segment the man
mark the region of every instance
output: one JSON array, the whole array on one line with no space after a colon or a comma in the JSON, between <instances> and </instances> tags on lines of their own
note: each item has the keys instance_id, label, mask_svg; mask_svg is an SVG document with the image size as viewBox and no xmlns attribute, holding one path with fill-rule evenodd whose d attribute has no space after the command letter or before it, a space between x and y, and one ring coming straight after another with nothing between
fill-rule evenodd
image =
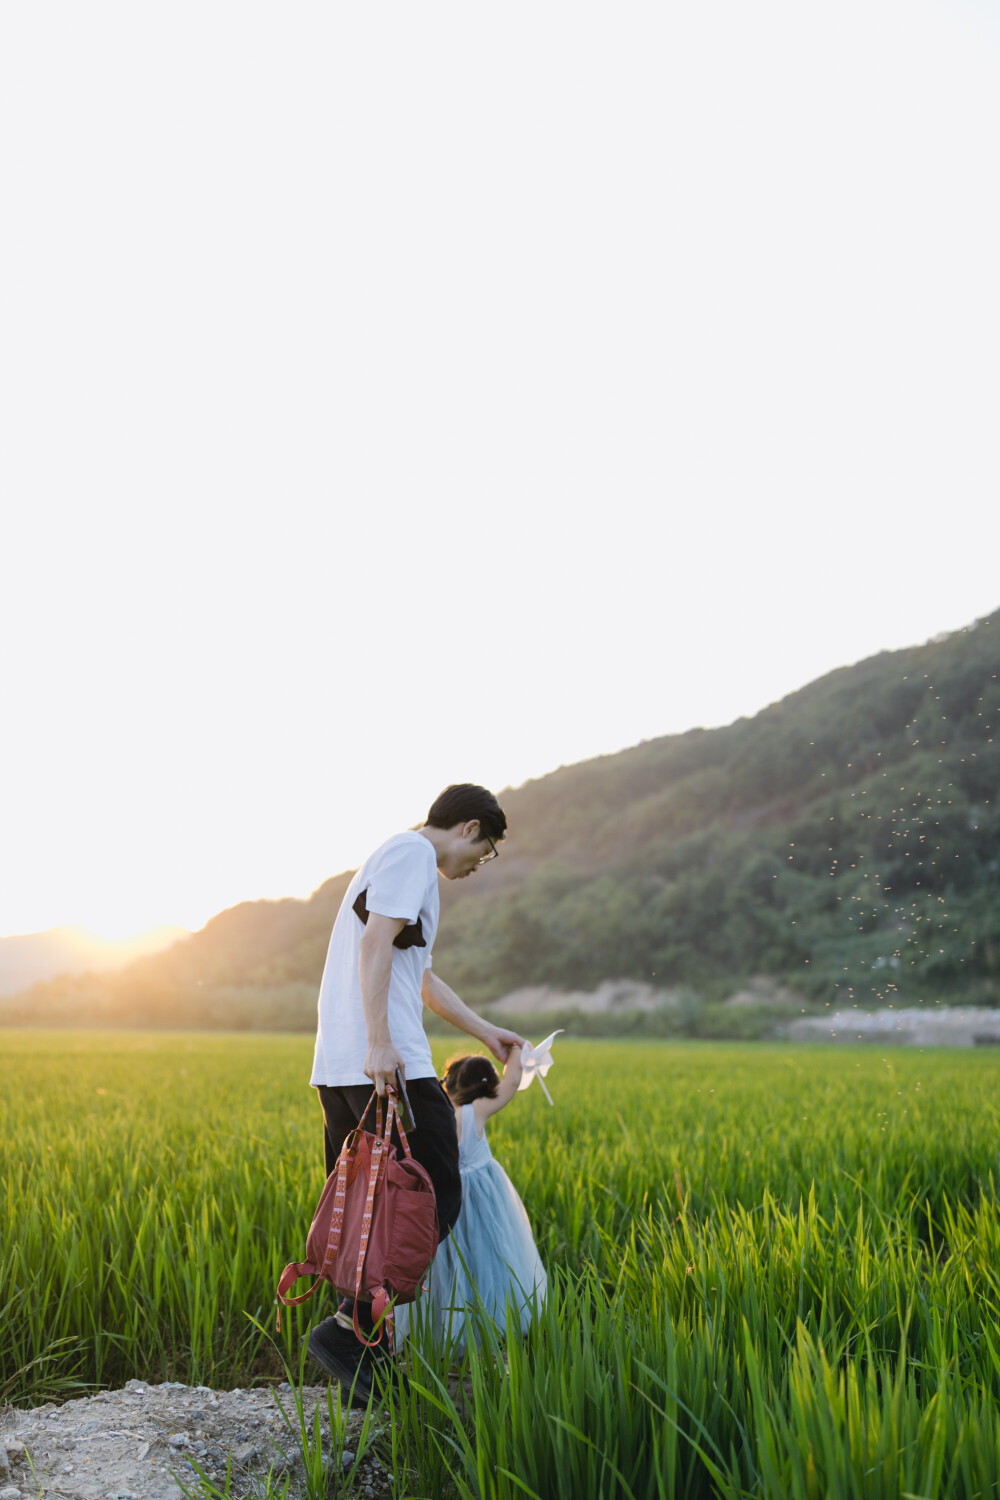
<instances>
[{"instance_id":1,"label":"man","mask_svg":"<svg viewBox=\"0 0 1000 1500\"><path fill-rule=\"evenodd\" d=\"M334 924L320 991L312 1085L317 1087L324 1114L326 1171L330 1175L344 1142L361 1117L374 1087L381 1096L399 1071L405 1083L416 1127L409 1139L413 1156L428 1171L435 1189L441 1240L450 1232L462 1205L455 1114L436 1076L422 1020L422 1005L480 1041L502 1062L523 1039L478 1017L434 972L430 964L439 915L438 874L450 880L467 878L496 857L507 827L505 814L493 794L476 784L449 785L433 804L422 829L394 835L369 857L351 880ZM353 1385L355 1406L366 1405L374 1374L392 1354L383 1341L372 1350L359 1342L350 1327L354 1302L344 1302L337 1313L312 1329L308 1342L309 1355L342 1386L346 1398ZM358 1304L359 1325L367 1334L372 1328L370 1304Z\"/></svg>"}]
</instances>

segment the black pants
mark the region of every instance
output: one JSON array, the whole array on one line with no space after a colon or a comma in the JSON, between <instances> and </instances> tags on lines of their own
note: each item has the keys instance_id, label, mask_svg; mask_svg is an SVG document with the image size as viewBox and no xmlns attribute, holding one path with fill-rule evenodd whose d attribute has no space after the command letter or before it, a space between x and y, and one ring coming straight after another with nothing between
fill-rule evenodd
<instances>
[{"instance_id":1,"label":"black pants","mask_svg":"<svg viewBox=\"0 0 1000 1500\"><path fill-rule=\"evenodd\" d=\"M457 1220L461 1205L461 1179L459 1169L459 1149L454 1111L437 1077L428 1077L406 1082L406 1086L416 1128L406 1134L413 1158L427 1171L435 1190L438 1220L439 1242L445 1238ZM333 1171L345 1140L360 1120L373 1092L372 1084L343 1086L317 1086L325 1122L324 1139L326 1176ZM363 1329L371 1329L370 1306L358 1303L359 1322ZM375 1129L375 1110L374 1105L366 1121L370 1129ZM341 1304L349 1314L353 1312L353 1300ZM400 1145L398 1132L394 1126L392 1140Z\"/></svg>"}]
</instances>

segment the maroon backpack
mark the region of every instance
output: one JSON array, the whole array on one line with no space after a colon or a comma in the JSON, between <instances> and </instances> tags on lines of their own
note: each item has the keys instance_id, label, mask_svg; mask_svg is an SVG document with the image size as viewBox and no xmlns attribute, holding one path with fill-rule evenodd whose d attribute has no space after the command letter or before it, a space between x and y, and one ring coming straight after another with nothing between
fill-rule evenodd
<instances>
[{"instance_id":1,"label":"maroon backpack","mask_svg":"<svg viewBox=\"0 0 1000 1500\"><path fill-rule=\"evenodd\" d=\"M321 1280L328 1281L341 1295L372 1304L373 1321L380 1325L377 1337L369 1341L362 1335L355 1304L354 1331L361 1341L378 1344L384 1327L392 1340L391 1301L404 1303L414 1301L439 1245L435 1191L426 1170L413 1159L396 1107L395 1090L387 1088L387 1105L384 1131L382 1097L377 1098L375 1134L362 1129L371 1101L357 1127L345 1141L335 1168L326 1181L307 1238L306 1261L287 1265L277 1285L277 1301L285 1306L302 1303L314 1294ZM296 1279L308 1275L315 1278L309 1290L296 1297L286 1295ZM390 1144L394 1117L402 1147L401 1154Z\"/></svg>"}]
</instances>

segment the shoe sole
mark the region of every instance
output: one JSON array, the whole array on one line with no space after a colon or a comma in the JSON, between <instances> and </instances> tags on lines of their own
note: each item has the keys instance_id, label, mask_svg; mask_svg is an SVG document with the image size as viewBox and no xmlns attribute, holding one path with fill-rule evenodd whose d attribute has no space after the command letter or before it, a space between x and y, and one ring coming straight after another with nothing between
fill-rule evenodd
<instances>
[{"instance_id":1,"label":"shoe sole","mask_svg":"<svg viewBox=\"0 0 1000 1500\"><path fill-rule=\"evenodd\" d=\"M360 1410L367 1409L371 1388L364 1380L360 1372L352 1371L328 1353L311 1333L307 1342L307 1353L327 1374L339 1384L344 1397L351 1409Z\"/></svg>"}]
</instances>

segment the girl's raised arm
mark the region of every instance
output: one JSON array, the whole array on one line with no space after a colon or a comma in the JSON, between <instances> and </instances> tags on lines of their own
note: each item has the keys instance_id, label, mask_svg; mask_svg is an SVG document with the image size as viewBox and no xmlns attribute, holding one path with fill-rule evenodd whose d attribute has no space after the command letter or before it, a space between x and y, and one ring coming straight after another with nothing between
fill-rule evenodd
<instances>
[{"instance_id":1,"label":"girl's raised arm","mask_svg":"<svg viewBox=\"0 0 1000 1500\"><path fill-rule=\"evenodd\" d=\"M517 1091L522 1075L521 1050L519 1046L513 1046L510 1051L495 1098L482 1098L474 1100L474 1108L480 1133L484 1121L504 1108L510 1103Z\"/></svg>"}]
</instances>

